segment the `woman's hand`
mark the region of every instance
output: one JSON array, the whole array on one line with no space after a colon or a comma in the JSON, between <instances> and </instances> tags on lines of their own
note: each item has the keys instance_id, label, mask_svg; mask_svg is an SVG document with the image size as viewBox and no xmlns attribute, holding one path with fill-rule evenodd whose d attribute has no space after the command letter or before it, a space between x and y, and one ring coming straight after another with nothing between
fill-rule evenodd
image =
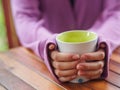
<instances>
[{"instance_id":1,"label":"woman's hand","mask_svg":"<svg viewBox=\"0 0 120 90\"><path fill-rule=\"evenodd\" d=\"M78 54L73 54L63 53L59 52L54 49L55 47L55 45L51 44L50 46L49 44L49 49L51 53L50 54L50 55L52 59L51 63L52 61L52 64L53 68L54 66L54 71L60 81L63 82L69 81L75 78L76 78L77 74L77 71L76 66L79 62L79 58L80 59Z\"/></svg>"},{"instance_id":2,"label":"woman's hand","mask_svg":"<svg viewBox=\"0 0 120 90\"><path fill-rule=\"evenodd\" d=\"M81 75L85 76L89 79L95 79L100 78L101 74L102 74L103 70L104 63L105 53L103 49L99 49L99 50L95 52L82 54L80 57L78 54L62 53L55 50L55 45L51 44L50 46L49 44L50 55L52 59L52 66L54 67L54 71L57 76L58 77L60 81L64 82L69 81L76 78L79 74L81 77ZM104 48L104 45L103 46Z\"/></svg>"},{"instance_id":3,"label":"woman's hand","mask_svg":"<svg viewBox=\"0 0 120 90\"><path fill-rule=\"evenodd\" d=\"M99 49L98 51L90 53L86 53L81 55L80 60L83 62L78 64L77 63L78 75L82 76L80 75L85 76L89 79L95 79L100 78L101 74L102 74L103 70L104 63L105 53L103 49Z\"/></svg>"}]
</instances>

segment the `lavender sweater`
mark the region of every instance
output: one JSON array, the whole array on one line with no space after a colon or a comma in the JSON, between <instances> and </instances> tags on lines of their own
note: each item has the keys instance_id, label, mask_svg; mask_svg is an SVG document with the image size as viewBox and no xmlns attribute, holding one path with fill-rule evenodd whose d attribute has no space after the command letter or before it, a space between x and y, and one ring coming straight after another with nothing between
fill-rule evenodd
<instances>
[{"instance_id":1,"label":"lavender sweater","mask_svg":"<svg viewBox=\"0 0 120 90\"><path fill-rule=\"evenodd\" d=\"M109 59L110 55L115 48L120 44L120 0L78 0L74 3L74 7L73 9L70 3L70 0L11 0L11 4L12 8L13 16L15 23L17 33L20 41L23 46L30 48L39 56L43 59L46 65L50 71L53 76L54 76L56 80L57 78L54 73L52 67L50 63L50 59L48 56L48 46L51 42L52 43L56 44L55 40L55 36L59 33L63 32L64 31L75 29L82 29L96 32L99 36L98 47L102 43L106 44L106 50L105 65L102 77L103 78L107 77L108 73L108 68Z\"/></svg>"}]
</instances>

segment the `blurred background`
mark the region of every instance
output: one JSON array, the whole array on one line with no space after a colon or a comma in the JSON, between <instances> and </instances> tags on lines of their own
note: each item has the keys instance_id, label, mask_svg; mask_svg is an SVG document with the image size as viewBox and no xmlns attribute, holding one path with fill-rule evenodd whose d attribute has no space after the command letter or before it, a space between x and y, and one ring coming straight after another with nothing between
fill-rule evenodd
<instances>
[{"instance_id":1,"label":"blurred background","mask_svg":"<svg viewBox=\"0 0 120 90\"><path fill-rule=\"evenodd\" d=\"M0 0L0 51L4 51L8 50L8 46L7 37L6 31L5 22L3 11L2 2L1 4L2 0Z\"/></svg>"}]
</instances>

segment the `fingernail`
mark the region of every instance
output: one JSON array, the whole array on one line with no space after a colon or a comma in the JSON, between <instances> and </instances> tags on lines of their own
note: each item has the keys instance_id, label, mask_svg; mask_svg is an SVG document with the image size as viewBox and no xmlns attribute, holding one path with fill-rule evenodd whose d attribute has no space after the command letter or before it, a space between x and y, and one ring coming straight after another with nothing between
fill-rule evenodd
<instances>
[{"instance_id":1,"label":"fingernail","mask_svg":"<svg viewBox=\"0 0 120 90\"><path fill-rule=\"evenodd\" d=\"M80 57L78 54L77 55L73 55L72 59L79 59Z\"/></svg>"},{"instance_id":2,"label":"fingernail","mask_svg":"<svg viewBox=\"0 0 120 90\"><path fill-rule=\"evenodd\" d=\"M55 48L55 46L56 45L53 44L49 45L49 49L52 50L56 49Z\"/></svg>"}]
</instances>

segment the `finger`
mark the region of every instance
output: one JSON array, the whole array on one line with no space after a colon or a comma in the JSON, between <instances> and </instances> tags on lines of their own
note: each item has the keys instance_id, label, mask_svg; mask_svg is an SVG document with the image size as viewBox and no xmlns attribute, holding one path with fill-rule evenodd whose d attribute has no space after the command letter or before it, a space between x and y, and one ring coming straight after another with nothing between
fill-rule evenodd
<instances>
[{"instance_id":1,"label":"finger","mask_svg":"<svg viewBox=\"0 0 120 90\"><path fill-rule=\"evenodd\" d=\"M91 61L96 60L103 60L105 57L105 52L101 49L95 52L90 53L86 53L80 56L82 57L79 59L89 61L93 60Z\"/></svg>"},{"instance_id":2,"label":"finger","mask_svg":"<svg viewBox=\"0 0 120 90\"><path fill-rule=\"evenodd\" d=\"M56 61L64 61L68 62L69 61L73 61L79 59L79 55L77 54L73 54L65 53L61 53L57 51L53 51L51 54L51 58Z\"/></svg>"},{"instance_id":3,"label":"finger","mask_svg":"<svg viewBox=\"0 0 120 90\"><path fill-rule=\"evenodd\" d=\"M62 82L65 82L70 81L76 78L76 75L72 75L74 76L61 77L58 79Z\"/></svg>"},{"instance_id":4,"label":"finger","mask_svg":"<svg viewBox=\"0 0 120 90\"><path fill-rule=\"evenodd\" d=\"M53 61L52 64L54 68L61 70L66 70L75 69L77 64L79 61L75 61L67 62L61 62Z\"/></svg>"},{"instance_id":5,"label":"finger","mask_svg":"<svg viewBox=\"0 0 120 90\"><path fill-rule=\"evenodd\" d=\"M92 78L96 76L100 76L102 74L103 70L101 69L97 70L91 71L78 71L78 75L80 76L84 76L88 78Z\"/></svg>"},{"instance_id":6,"label":"finger","mask_svg":"<svg viewBox=\"0 0 120 90\"><path fill-rule=\"evenodd\" d=\"M92 62L80 63L77 65L77 69L83 70L87 70L85 71L90 70L95 70L102 69L104 65L104 61L98 61L96 62Z\"/></svg>"},{"instance_id":7,"label":"finger","mask_svg":"<svg viewBox=\"0 0 120 90\"><path fill-rule=\"evenodd\" d=\"M56 69L55 72L55 74L59 77L63 77L72 76L77 74L77 70L76 69L68 70L60 70Z\"/></svg>"},{"instance_id":8,"label":"finger","mask_svg":"<svg viewBox=\"0 0 120 90\"><path fill-rule=\"evenodd\" d=\"M55 45L54 44L50 44L48 48L50 49L48 50L54 50L55 49Z\"/></svg>"},{"instance_id":9,"label":"finger","mask_svg":"<svg viewBox=\"0 0 120 90\"><path fill-rule=\"evenodd\" d=\"M96 75L91 77L86 77L91 80L93 79L97 79L100 78L101 75Z\"/></svg>"}]
</instances>

